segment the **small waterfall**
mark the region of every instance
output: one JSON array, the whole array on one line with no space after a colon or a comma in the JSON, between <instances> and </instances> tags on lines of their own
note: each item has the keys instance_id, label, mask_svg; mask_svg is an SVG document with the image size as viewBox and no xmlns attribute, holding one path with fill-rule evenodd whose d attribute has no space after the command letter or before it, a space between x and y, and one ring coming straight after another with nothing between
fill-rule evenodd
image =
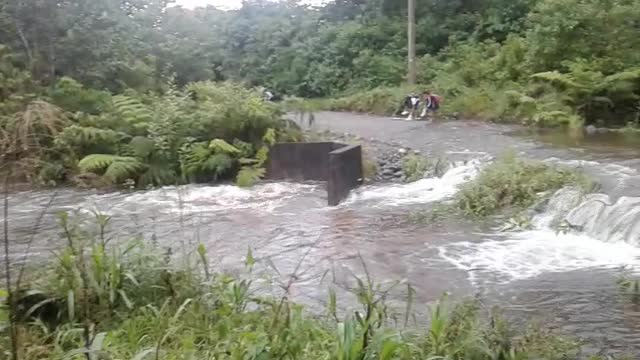
<instances>
[{"instance_id":1,"label":"small waterfall","mask_svg":"<svg viewBox=\"0 0 640 360\"><path fill-rule=\"evenodd\" d=\"M541 228L554 226L559 224L567 213L580 203L581 197L581 192L579 189L572 187L566 187L557 191L548 202L543 213L536 216L533 220L533 224L537 227Z\"/></svg>"},{"instance_id":2,"label":"small waterfall","mask_svg":"<svg viewBox=\"0 0 640 360\"><path fill-rule=\"evenodd\" d=\"M486 282L506 282L530 278L549 272L563 272L589 268L616 268L624 266L640 269L640 197L622 197L613 204L609 196L604 194L590 194L583 197L577 188L567 187L556 191L544 206L537 206L538 212L532 219L533 229L520 231L483 234L484 239L480 242L467 241L448 244L439 248L440 256L458 268L468 272L470 281L477 285ZM564 223L569 225L568 231L555 230Z\"/></svg>"},{"instance_id":3,"label":"small waterfall","mask_svg":"<svg viewBox=\"0 0 640 360\"><path fill-rule=\"evenodd\" d=\"M412 183L396 185L377 185L367 186L354 191L351 195L342 205L347 206L356 202L366 202L368 206L393 206L413 204L423 204L447 199L457 192L460 185L475 177L478 173L481 165L481 160L473 160L466 162L453 164L445 174L441 177L435 177L422 179Z\"/></svg>"},{"instance_id":4,"label":"small waterfall","mask_svg":"<svg viewBox=\"0 0 640 360\"><path fill-rule=\"evenodd\" d=\"M592 237L605 242L623 242L636 246L640 246L640 198L636 197L622 197L613 204L607 194L593 194L585 197L584 201L568 213L565 218L566 222L573 228L582 232Z\"/></svg>"}]
</instances>

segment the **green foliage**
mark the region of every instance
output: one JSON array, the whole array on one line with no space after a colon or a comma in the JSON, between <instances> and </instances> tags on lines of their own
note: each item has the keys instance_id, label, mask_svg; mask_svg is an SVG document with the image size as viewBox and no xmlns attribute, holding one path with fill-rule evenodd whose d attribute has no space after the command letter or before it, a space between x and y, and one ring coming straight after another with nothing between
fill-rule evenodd
<instances>
[{"instance_id":1,"label":"green foliage","mask_svg":"<svg viewBox=\"0 0 640 360\"><path fill-rule=\"evenodd\" d=\"M185 144L180 150L180 156L181 170L184 176L192 180L201 180L208 176L212 176L214 181L223 176L234 167L236 159L234 157L239 155L241 151L221 139L214 139L208 145L206 142L192 143Z\"/></svg>"},{"instance_id":2,"label":"green foliage","mask_svg":"<svg viewBox=\"0 0 640 360\"><path fill-rule=\"evenodd\" d=\"M3 153L17 154L23 165L15 174L23 181L63 182L76 175L78 159L97 153L137 158L147 169L136 178L137 186L157 186L194 177L181 171L180 149L187 144L221 139L232 145L237 140L250 144L254 149L233 157L233 164L221 156L198 169L196 177L203 181L232 175L243 166L238 159L264 159L263 135L270 128L279 140L298 140L301 134L281 119L281 109L312 117L315 110L326 109L393 115L407 93L429 89L443 96L441 114L545 126L578 126L594 124L622 127L640 120L640 78L637 27L640 12L637 0L513 0L450 1L420 0L417 7L417 52L419 87L404 86L406 55L405 3L389 0L368 3L332 2L316 9L294 2L243 2L241 10L225 12L210 8L167 7L167 0L121 1L72 0L63 2L15 1L0 8L0 145ZM304 101L288 96L283 107L263 102L259 90L267 88L284 95L321 98L326 100ZM151 139L153 146L140 153L135 137Z\"/></svg>"},{"instance_id":3,"label":"green foliage","mask_svg":"<svg viewBox=\"0 0 640 360\"><path fill-rule=\"evenodd\" d=\"M104 154L93 154L85 157L79 161L78 166L82 171L97 173L103 175L106 180L112 184L116 184L128 179L132 179L141 172L145 165L135 158Z\"/></svg>"},{"instance_id":4,"label":"green foliage","mask_svg":"<svg viewBox=\"0 0 640 360\"><path fill-rule=\"evenodd\" d=\"M359 112L364 112L382 115L388 115L395 114L405 97L411 92L420 92L419 89L404 87L382 87L363 92L359 92L355 94L339 98L327 103L328 109L333 110Z\"/></svg>"},{"instance_id":5,"label":"green foliage","mask_svg":"<svg viewBox=\"0 0 640 360\"><path fill-rule=\"evenodd\" d=\"M592 191L593 185L584 176L574 171L553 167L540 162L520 159L512 155L506 155L483 168L478 177L469 182L462 185L455 198L457 205L465 214L473 216L489 216L503 209L516 208L526 208L539 199L541 193L549 195L555 190L568 185L578 185L585 191Z\"/></svg>"},{"instance_id":6,"label":"green foliage","mask_svg":"<svg viewBox=\"0 0 640 360\"><path fill-rule=\"evenodd\" d=\"M407 182L413 182L424 178L426 174L430 167L429 162L423 157L419 155L415 154L409 154L403 158L402 165L402 169Z\"/></svg>"},{"instance_id":7,"label":"green foliage","mask_svg":"<svg viewBox=\"0 0 640 360\"><path fill-rule=\"evenodd\" d=\"M250 166L244 166L239 172L236 179L236 185L243 187L250 187L262 178L265 174L265 169L260 167Z\"/></svg>"},{"instance_id":8,"label":"green foliage","mask_svg":"<svg viewBox=\"0 0 640 360\"><path fill-rule=\"evenodd\" d=\"M111 97L108 92L89 89L85 89L82 84L71 78L67 77L61 77L56 83L50 94L53 103L71 112L80 112L95 115L109 108Z\"/></svg>"},{"instance_id":9,"label":"green foliage","mask_svg":"<svg viewBox=\"0 0 640 360\"><path fill-rule=\"evenodd\" d=\"M119 95L112 97L113 105L116 115L121 117L122 120L128 124L138 128L146 129L146 127L151 122L153 115L149 108L136 99L125 95Z\"/></svg>"}]
</instances>

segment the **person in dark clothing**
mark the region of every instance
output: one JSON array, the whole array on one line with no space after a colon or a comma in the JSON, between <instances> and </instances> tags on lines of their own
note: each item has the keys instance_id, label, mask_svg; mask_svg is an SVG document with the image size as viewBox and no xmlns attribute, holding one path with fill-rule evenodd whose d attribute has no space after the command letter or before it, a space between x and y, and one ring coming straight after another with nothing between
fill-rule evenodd
<instances>
[{"instance_id":1,"label":"person in dark clothing","mask_svg":"<svg viewBox=\"0 0 640 360\"><path fill-rule=\"evenodd\" d=\"M424 118L430 112L435 113L439 109L441 101L441 97L439 95L433 94L429 90L423 91L424 108L420 115L420 118Z\"/></svg>"},{"instance_id":2,"label":"person in dark clothing","mask_svg":"<svg viewBox=\"0 0 640 360\"><path fill-rule=\"evenodd\" d=\"M414 93L412 93L405 98L401 106L396 113L402 116L408 115L407 120L412 120L415 116L416 112L420 105L421 101L420 97Z\"/></svg>"}]
</instances>

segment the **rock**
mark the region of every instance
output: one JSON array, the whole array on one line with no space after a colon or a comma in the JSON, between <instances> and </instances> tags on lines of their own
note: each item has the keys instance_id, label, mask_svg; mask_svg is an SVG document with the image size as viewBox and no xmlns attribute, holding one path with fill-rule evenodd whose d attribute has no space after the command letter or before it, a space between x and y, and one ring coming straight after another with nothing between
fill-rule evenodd
<instances>
[{"instance_id":1,"label":"rock","mask_svg":"<svg viewBox=\"0 0 640 360\"><path fill-rule=\"evenodd\" d=\"M398 178L402 178L403 176L403 171L397 171L394 173L394 177Z\"/></svg>"},{"instance_id":2,"label":"rock","mask_svg":"<svg viewBox=\"0 0 640 360\"><path fill-rule=\"evenodd\" d=\"M420 154L422 153L418 150L413 150L413 153L416 154Z\"/></svg>"},{"instance_id":3,"label":"rock","mask_svg":"<svg viewBox=\"0 0 640 360\"><path fill-rule=\"evenodd\" d=\"M399 148L401 149L398 149L398 153L402 154L406 154L407 152L407 150L403 148Z\"/></svg>"},{"instance_id":4,"label":"rock","mask_svg":"<svg viewBox=\"0 0 640 360\"><path fill-rule=\"evenodd\" d=\"M595 134L597 132L597 128L593 125L588 125L585 129L586 133L590 135Z\"/></svg>"}]
</instances>

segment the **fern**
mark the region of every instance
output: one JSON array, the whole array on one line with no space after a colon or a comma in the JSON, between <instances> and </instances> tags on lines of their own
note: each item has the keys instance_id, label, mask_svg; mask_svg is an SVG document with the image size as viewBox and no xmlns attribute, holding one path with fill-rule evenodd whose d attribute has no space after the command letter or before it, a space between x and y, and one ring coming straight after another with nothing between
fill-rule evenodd
<instances>
[{"instance_id":1,"label":"fern","mask_svg":"<svg viewBox=\"0 0 640 360\"><path fill-rule=\"evenodd\" d=\"M239 150L222 140L216 139L209 144L202 142L198 143L186 144L180 151L180 160L182 173L186 178L211 177L217 179L233 168L235 162L234 155L238 154Z\"/></svg>"},{"instance_id":2,"label":"fern","mask_svg":"<svg viewBox=\"0 0 640 360\"><path fill-rule=\"evenodd\" d=\"M256 158L257 164L258 166L262 166L268 159L269 149L267 146L264 146L260 148L256 154Z\"/></svg>"},{"instance_id":3,"label":"fern","mask_svg":"<svg viewBox=\"0 0 640 360\"><path fill-rule=\"evenodd\" d=\"M174 184L176 183L177 177L176 171L173 168L169 167L165 164L150 164L145 172L140 177L138 180L138 185L142 187L153 186L158 186Z\"/></svg>"},{"instance_id":4,"label":"fern","mask_svg":"<svg viewBox=\"0 0 640 360\"><path fill-rule=\"evenodd\" d=\"M133 177L144 169L145 165L135 158L106 154L93 154L85 157L78 162L78 167L85 172L102 173L103 177L110 183L114 184Z\"/></svg>"},{"instance_id":5,"label":"fern","mask_svg":"<svg viewBox=\"0 0 640 360\"><path fill-rule=\"evenodd\" d=\"M241 152L240 150L235 147L224 140L220 139L215 139L210 142L209 147L215 153L236 154L240 154Z\"/></svg>"},{"instance_id":6,"label":"fern","mask_svg":"<svg viewBox=\"0 0 640 360\"><path fill-rule=\"evenodd\" d=\"M113 97L112 102L117 113L128 123L134 125L148 122L152 120L152 113L148 107L136 99L123 95L118 95Z\"/></svg>"},{"instance_id":7,"label":"fern","mask_svg":"<svg viewBox=\"0 0 640 360\"><path fill-rule=\"evenodd\" d=\"M249 187L253 185L258 181L264 176L266 171L264 168L253 166L244 166L239 172L236 178L236 185L240 187Z\"/></svg>"},{"instance_id":8,"label":"fern","mask_svg":"<svg viewBox=\"0 0 640 360\"><path fill-rule=\"evenodd\" d=\"M66 144L74 146L85 146L99 144L115 144L128 137L128 135L123 133L108 129L103 129L92 127L85 127L77 125L72 125L65 128L55 139L56 144Z\"/></svg>"},{"instance_id":9,"label":"fern","mask_svg":"<svg viewBox=\"0 0 640 360\"><path fill-rule=\"evenodd\" d=\"M273 146L276 142L276 133L274 129L272 128L268 128L262 138L262 141L268 146Z\"/></svg>"},{"instance_id":10,"label":"fern","mask_svg":"<svg viewBox=\"0 0 640 360\"><path fill-rule=\"evenodd\" d=\"M547 82L556 85L562 86L566 88L579 89L583 87L583 86L579 84L569 75L560 73L557 71L550 71L548 72L544 72L531 75L531 79Z\"/></svg>"},{"instance_id":11,"label":"fern","mask_svg":"<svg viewBox=\"0 0 640 360\"><path fill-rule=\"evenodd\" d=\"M152 153L155 145L154 141L148 138L141 136L137 136L133 138L129 144L129 146L133 153L136 157L144 159L149 157Z\"/></svg>"},{"instance_id":12,"label":"fern","mask_svg":"<svg viewBox=\"0 0 640 360\"><path fill-rule=\"evenodd\" d=\"M214 179L218 178L233 167L233 159L229 155L225 154L214 154L201 164L200 170L207 173L213 173Z\"/></svg>"}]
</instances>

